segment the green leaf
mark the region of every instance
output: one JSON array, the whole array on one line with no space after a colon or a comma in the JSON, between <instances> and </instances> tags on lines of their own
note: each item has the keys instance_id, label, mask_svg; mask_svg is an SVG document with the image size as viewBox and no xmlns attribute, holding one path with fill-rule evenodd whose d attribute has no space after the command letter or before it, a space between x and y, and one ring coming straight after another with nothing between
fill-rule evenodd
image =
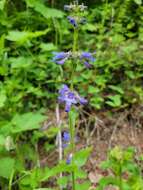
<instances>
[{"instance_id":1,"label":"green leaf","mask_svg":"<svg viewBox=\"0 0 143 190\"><path fill-rule=\"evenodd\" d=\"M142 0L134 0L135 3L139 5L143 4L142 3Z\"/></svg>"},{"instance_id":2,"label":"green leaf","mask_svg":"<svg viewBox=\"0 0 143 190\"><path fill-rule=\"evenodd\" d=\"M99 189L103 190L103 188L107 187L109 185L114 185L118 186L119 181L117 181L119 180L113 177L103 177L99 182L99 188L98 186L97 190L101 190Z\"/></svg>"},{"instance_id":3,"label":"green leaf","mask_svg":"<svg viewBox=\"0 0 143 190\"><path fill-rule=\"evenodd\" d=\"M62 11L52 8L49 8L44 5L41 1L37 0L36 1L34 0L26 0L27 5L32 8L39 13L44 17L47 19L50 18L54 18L52 17L57 18L63 18L64 14Z\"/></svg>"},{"instance_id":4,"label":"green leaf","mask_svg":"<svg viewBox=\"0 0 143 190\"><path fill-rule=\"evenodd\" d=\"M58 178L57 182L58 184L59 185L63 187L63 188L67 188L66 187L68 183L69 179L70 176L65 176Z\"/></svg>"},{"instance_id":5,"label":"green leaf","mask_svg":"<svg viewBox=\"0 0 143 190\"><path fill-rule=\"evenodd\" d=\"M16 58L14 57L13 57L9 59L11 63L11 67L14 68L20 68L24 69L25 68L29 68L32 64L32 58L30 57L23 57L21 56Z\"/></svg>"},{"instance_id":6,"label":"green leaf","mask_svg":"<svg viewBox=\"0 0 143 190\"><path fill-rule=\"evenodd\" d=\"M5 7L6 0L0 0L0 10L4 11L2 10L4 10L4 5Z\"/></svg>"},{"instance_id":7,"label":"green leaf","mask_svg":"<svg viewBox=\"0 0 143 190\"><path fill-rule=\"evenodd\" d=\"M91 185L92 184L88 181L84 182L79 184L77 183L75 186L75 190L81 190L79 189L83 190L87 190L90 189Z\"/></svg>"},{"instance_id":8,"label":"green leaf","mask_svg":"<svg viewBox=\"0 0 143 190\"><path fill-rule=\"evenodd\" d=\"M42 50L43 51L50 51L57 50L57 47L52 43L42 43L41 42L40 47Z\"/></svg>"},{"instance_id":9,"label":"green leaf","mask_svg":"<svg viewBox=\"0 0 143 190\"><path fill-rule=\"evenodd\" d=\"M5 93L5 91L1 91L0 94L0 108L4 107L7 97Z\"/></svg>"},{"instance_id":10,"label":"green leaf","mask_svg":"<svg viewBox=\"0 0 143 190\"><path fill-rule=\"evenodd\" d=\"M0 176L8 179L9 177L10 179L11 173L12 173L14 168L15 160L9 157L3 157L5 158L0 158Z\"/></svg>"},{"instance_id":11,"label":"green leaf","mask_svg":"<svg viewBox=\"0 0 143 190\"><path fill-rule=\"evenodd\" d=\"M67 172L71 173L72 171L76 170L76 169L75 165L70 165L72 164L68 165L64 162L59 163L57 166L56 166L51 169L47 168L47 169L42 180L42 181L46 181L49 177L55 176L60 173L63 172Z\"/></svg>"},{"instance_id":12,"label":"green leaf","mask_svg":"<svg viewBox=\"0 0 143 190\"><path fill-rule=\"evenodd\" d=\"M75 172L75 178L78 179L86 179L87 177L87 173L84 171L78 168Z\"/></svg>"},{"instance_id":13,"label":"green leaf","mask_svg":"<svg viewBox=\"0 0 143 190\"><path fill-rule=\"evenodd\" d=\"M77 164L75 165L79 167L80 167L84 165L86 162L91 152L92 148L90 147L84 149L77 151L79 152L76 152L73 159L73 163Z\"/></svg>"},{"instance_id":14,"label":"green leaf","mask_svg":"<svg viewBox=\"0 0 143 190\"><path fill-rule=\"evenodd\" d=\"M29 31L9 31L8 36L7 34L6 39L12 41L16 42L21 45L23 44L28 40L33 39L31 38L36 38L40 36L45 35L51 30L47 29L46 30L40 31L31 32Z\"/></svg>"},{"instance_id":15,"label":"green leaf","mask_svg":"<svg viewBox=\"0 0 143 190\"><path fill-rule=\"evenodd\" d=\"M5 137L2 135L0 135L0 146L4 146L5 144Z\"/></svg>"},{"instance_id":16,"label":"green leaf","mask_svg":"<svg viewBox=\"0 0 143 190\"><path fill-rule=\"evenodd\" d=\"M109 85L109 88L115 91L121 93L119 94L124 94L124 93L123 89L119 86Z\"/></svg>"},{"instance_id":17,"label":"green leaf","mask_svg":"<svg viewBox=\"0 0 143 190\"><path fill-rule=\"evenodd\" d=\"M121 102L122 104L121 100L121 96L119 95L115 95L113 96L108 96L108 98L112 101L106 101L106 105L107 104L113 107L117 107L121 106Z\"/></svg>"},{"instance_id":18,"label":"green leaf","mask_svg":"<svg viewBox=\"0 0 143 190\"><path fill-rule=\"evenodd\" d=\"M46 116L45 116L39 112L29 112L21 115L19 114L15 115L11 122L12 127L11 131L13 132L11 133L22 133L20 132L31 130L40 128L41 125L40 125L46 118Z\"/></svg>"}]
</instances>

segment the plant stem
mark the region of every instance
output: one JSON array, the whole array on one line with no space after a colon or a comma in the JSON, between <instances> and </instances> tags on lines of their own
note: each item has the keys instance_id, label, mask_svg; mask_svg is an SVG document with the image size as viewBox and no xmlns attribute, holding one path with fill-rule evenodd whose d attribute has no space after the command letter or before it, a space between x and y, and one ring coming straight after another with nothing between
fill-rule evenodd
<instances>
[{"instance_id":1,"label":"plant stem","mask_svg":"<svg viewBox=\"0 0 143 190\"><path fill-rule=\"evenodd\" d=\"M73 42L73 52L74 54L77 50L78 48L78 29L76 28L74 28Z\"/></svg>"},{"instance_id":2,"label":"plant stem","mask_svg":"<svg viewBox=\"0 0 143 190\"><path fill-rule=\"evenodd\" d=\"M70 134L70 141L72 152L73 155L75 151L75 144L74 140L75 132L75 128L73 122L71 113L69 113L69 120ZM73 170L71 174L72 176L72 190L75 190L75 174ZM73 161L72 162L73 164Z\"/></svg>"},{"instance_id":3,"label":"plant stem","mask_svg":"<svg viewBox=\"0 0 143 190\"><path fill-rule=\"evenodd\" d=\"M13 170L10 177L8 188L8 190L11 190L13 178L14 176L14 170Z\"/></svg>"},{"instance_id":4,"label":"plant stem","mask_svg":"<svg viewBox=\"0 0 143 190\"><path fill-rule=\"evenodd\" d=\"M120 190L122 190L122 165L120 165L120 171L119 182L119 186Z\"/></svg>"},{"instance_id":5,"label":"plant stem","mask_svg":"<svg viewBox=\"0 0 143 190\"><path fill-rule=\"evenodd\" d=\"M73 56L75 54L78 49L78 29L76 28L74 28L73 41L73 46L72 51L73 49ZM73 90L74 76L74 74L76 70L76 61L75 58L72 62L72 66L71 81L71 87L70 85L71 89L72 90Z\"/></svg>"},{"instance_id":6,"label":"plant stem","mask_svg":"<svg viewBox=\"0 0 143 190\"><path fill-rule=\"evenodd\" d=\"M72 156L74 156L75 150L75 124L73 122L72 114L70 110L69 115L69 120L70 136L70 140L71 148ZM76 28L74 28L73 41L73 55L75 54L78 48L78 43L77 45L78 37L78 29ZM77 60L73 59L72 64L71 82L71 83L70 87L72 91L74 88L73 89L74 83L74 77L76 69L76 61ZM71 172L72 178L72 190L75 190L75 172L73 171ZM73 163L73 159L71 162Z\"/></svg>"}]
</instances>

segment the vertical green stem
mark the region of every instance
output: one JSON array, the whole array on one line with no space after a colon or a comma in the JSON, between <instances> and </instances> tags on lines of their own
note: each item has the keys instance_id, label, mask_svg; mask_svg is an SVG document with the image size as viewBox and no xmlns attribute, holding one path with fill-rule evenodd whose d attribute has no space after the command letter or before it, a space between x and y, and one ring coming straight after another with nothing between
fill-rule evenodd
<instances>
[{"instance_id":1,"label":"vertical green stem","mask_svg":"<svg viewBox=\"0 0 143 190\"><path fill-rule=\"evenodd\" d=\"M74 28L73 41L73 46L72 51L73 49L73 54L75 54L78 49L78 29L76 28ZM72 66L71 81L71 87L70 85L71 89L72 90L73 90L73 86L74 76L76 68L76 61L75 58L72 62Z\"/></svg>"},{"instance_id":2,"label":"vertical green stem","mask_svg":"<svg viewBox=\"0 0 143 190\"><path fill-rule=\"evenodd\" d=\"M75 126L73 122L72 115L73 114L69 113L69 121L70 135L71 139L70 141L72 154L74 155L75 149ZM78 29L76 28L74 28L73 43L73 55L75 54L78 48ZM74 82L74 77L76 69L76 61L77 60L73 59L72 64L71 82L70 88L72 89L70 90L73 90ZM75 174L73 170L71 174L72 176L72 190L75 190Z\"/></svg>"},{"instance_id":3,"label":"vertical green stem","mask_svg":"<svg viewBox=\"0 0 143 190\"><path fill-rule=\"evenodd\" d=\"M69 113L69 120L70 134L70 138L71 136L70 141L72 152L73 155L75 151L75 144L74 140L75 134L75 130L73 122L71 113ZM71 172L72 178L72 190L75 190L75 175L74 171Z\"/></svg>"},{"instance_id":4,"label":"vertical green stem","mask_svg":"<svg viewBox=\"0 0 143 190\"><path fill-rule=\"evenodd\" d=\"M122 165L120 163L120 171L119 182L119 186L120 190L122 190Z\"/></svg>"},{"instance_id":5,"label":"vertical green stem","mask_svg":"<svg viewBox=\"0 0 143 190\"><path fill-rule=\"evenodd\" d=\"M78 29L76 28L74 28L73 42L73 52L74 54L77 50L78 48Z\"/></svg>"},{"instance_id":6,"label":"vertical green stem","mask_svg":"<svg viewBox=\"0 0 143 190\"><path fill-rule=\"evenodd\" d=\"M10 177L8 188L8 190L11 190L12 186L12 183L14 175L14 170L13 170Z\"/></svg>"}]
</instances>

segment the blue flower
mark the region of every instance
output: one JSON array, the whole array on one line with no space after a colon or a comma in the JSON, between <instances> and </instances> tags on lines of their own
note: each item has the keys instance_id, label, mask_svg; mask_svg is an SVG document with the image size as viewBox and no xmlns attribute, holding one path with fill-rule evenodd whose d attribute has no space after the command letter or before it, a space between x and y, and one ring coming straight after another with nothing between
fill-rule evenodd
<instances>
[{"instance_id":1,"label":"blue flower","mask_svg":"<svg viewBox=\"0 0 143 190\"><path fill-rule=\"evenodd\" d=\"M65 149L69 144L70 140L70 136L69 132L65 131L64 130L62 137L62 142L63 140L62 147Z\"/></svg>"},{"instance_id":2,"label":"blue flower","mask_svg":"<svg viewBox=\"0 0 143 190\"><path fill-rule=\"evenodd\" d=\"M74 17L68 16L67 18L71 24L75 27L79 26L78 25L76 19Z\"/></svg>"},{"instance_id":3,"label":"blue flower","mask_svg":"<svg viewBox=\"0 0 143 190\"><path fill-rule=\"evenodd\" d=\"M94 62L95 60L95 59L92 54L93 53L87 52L82 52L80 58L83 62L84 64L87 68L91 68L93 66L89 63L91 62Z\"/></svg>"},{"instance_id":4,"label":"blue flower","mask_svg":"<svg viewBox=\"0 0 143 190\"><path fill-rule=\"evenodd\" d=\"M66 162L67 166L68 165L71 163L73 155L72 157L72 154L71 154L69 155L68 156Z\"/></svg>"},{"instance_id":5,"label":"blue flower","mask_svg":"<svg viewBox=\"0 0 143 190\"><path fill-rule=\"evenodd\" d=\"M68 58L69 58L70 54L69 52L55 52L52 54L56 55L53 57L53 61L57 63L58 64L63 65Z\"/></svg>"},{"instance_id":6,"label":"blue flower","mask_svg":"<svg viewBox=\"0 0 143 190\"><path fill-rule=\"evenodd\" d=\"M69 132L65 131L63 133L63 141L65 142L69 142L70 140L70 136Z\"/></svg>"},{"instance_id":7,"label":"blue flower","mask_svg":"<svg viewBox=\"0 0 143 190\"><path fill-rule=\"evenodd\" d=\"M73 92L69 89L67 85L63 85L61 89L59 91L59 95L58 99L60 101L58 102L65 103L65 111L68 112L70 111L72 105L75 104L79 103L82 104L86 104L87 102L87 100L80 96L79 96L77 92Z\"/></svg>"}]
</instances>

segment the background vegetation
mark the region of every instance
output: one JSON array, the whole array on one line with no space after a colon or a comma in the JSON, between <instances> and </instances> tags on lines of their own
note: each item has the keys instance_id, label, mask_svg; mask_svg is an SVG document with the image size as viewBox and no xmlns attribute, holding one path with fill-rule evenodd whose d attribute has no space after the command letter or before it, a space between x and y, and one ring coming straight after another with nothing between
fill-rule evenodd
<instances>
[{"instance_id":1,"label":"background vegetation","mask_svg":"<svg viewBox=\"0 0 143 190\"><path fill-rule=\"evenodd\" d=\"M37 0L0 0L0 111L0 164L0 179L0 187L6 188L5 184L11 183L14 173L20 175L28 168L26 160L37 163L36 144L39 138L43 138L48 135L36 130L41 127L38 123L43 122L46 118L45 111L54 110L57 98L57 92L62 82L62 72L56 64L52 62L52 52L61 50L68 51L72 46L70 35L72 28L65 19L66 15L63 11L64 4L67 4L71 1ZM88 23L82 27L82 31L79 37L79 45L81 49L92 51L96 51L96 61L92 68L89 72L83 66L78 66L78 74L74 82L81 95L85 96L89 101L89 110L93 111L101 109L111 109L115 108L116 110L130 107L134 104L139 105L143 103L143 8L142 0L92 0L83 2L89 6ZM14 165L15 162L19 163L16 169ZM70 69L68 65L65 65L67 71ZM25 145L21 143L21 139L25 141ZM25 190L25 188L21 186L19 190ZM79 89L81 82L83 87Z\"/></svg>"}]
</instances>

